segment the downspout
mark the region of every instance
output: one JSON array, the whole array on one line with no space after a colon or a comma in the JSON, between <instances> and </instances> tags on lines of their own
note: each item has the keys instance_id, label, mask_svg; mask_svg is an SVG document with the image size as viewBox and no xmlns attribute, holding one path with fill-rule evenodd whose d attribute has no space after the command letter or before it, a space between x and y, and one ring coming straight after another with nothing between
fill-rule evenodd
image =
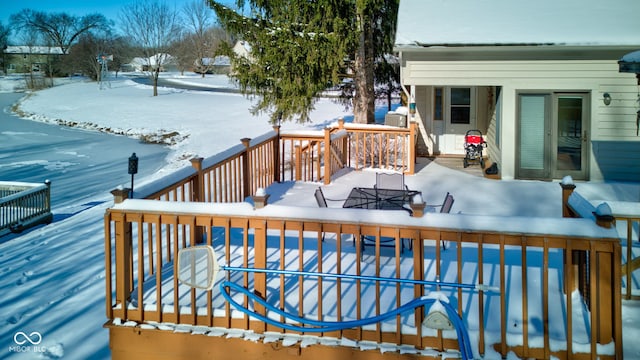
<instances>
[{"instance_id":1,"label":"downspout","mask_svg":"<svg viewBox=\"0 0 640 360\"><path fill-rule=\"evenodd\" d=\"M404 79L403 75L403 71L402 50L399 53L399 58L401 66L400 67L400 80L401 78L400 84L403 91L408 99L415 99L415 91L416 93L415 85L411 85L411 92L408 91L404 84L403 79ZM423 121L417 121L419 131L425 142L430 148L431 155L433 153L433 140L429 137L424 125ZM411 118L411 121L415 121L415 114L410 114ZM431 129L430 133L433 134L433 121L431 121Z\"/></svg>"}]
</instances>

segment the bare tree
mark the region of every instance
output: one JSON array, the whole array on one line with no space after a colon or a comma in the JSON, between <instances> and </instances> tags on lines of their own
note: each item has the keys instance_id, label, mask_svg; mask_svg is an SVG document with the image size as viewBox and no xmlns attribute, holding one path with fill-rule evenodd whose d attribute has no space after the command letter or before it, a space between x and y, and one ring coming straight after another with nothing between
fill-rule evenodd
<instances>
[{"instance_id":1,"label":"bare tree","mask_svg":"<svg viewBox=\"0 0 640 360\"><path fill-rule=\"evenodd\" d=\"M88 33L81 36L77 44L71 50L68 56L67 69L69 73L80 71L94 80L105 80L100 78L101 64L98 60L98 56L103 55L113 55L114 44L115 40L110 33Z\"/></svg>"},{"instance_id":2,"label":"bare tree","mask_svg":"<svg viewBox=\"0 0 640 360\"><path fill-rule=\"evenodd\" d=\"M171 53L181 74L184 75L184 71L188 70L193 68L196 61L196 55L194 55L193 49L191 45L192 41L190 40L191 34L183 32L180 39L172 45Z\"/></svg>"},{"instance_id":3,"label":"bare tree","mask_svg":"<svg viewBox=\"0 0 640 360\"><path fill-rule=\"evenodd\" d=\"M67 54L72 44L77 40L79 36L93 29L106 29L110 28L111 24L102 14L91 14L80 17L70 15L66 13L59 13L49 14L41 11L37 11L29 9L25 9L18 13L11 15L10 21L13 27L22 30L34 30L38 32L51 43L55 46L59 46L63 54Z\"/></svg>"},{"instance_id":4,"label":"bare tree","mask_svg":"<svg viewBox=\"0 0 640 360\"><path fill-rule=\"evenodd\" d=\"M3 74L6 74L6 70L5 55L4 51L7 47L8 43L8 38L11 32L11 31L10 27L6 26L1 23L0 24L0 50L2 50L2 70Z\"/></svg>"},{"instance_id":5,"label":"bare tree","mask_svg":"<svg viewBox=\"0 0 640 360\"><path fill-rule=\"evenodd\" d=\"M162 65L166 63L169 57L169 52L173 43L179 39L181 30L178 11L169 7L166 3L158 1L140 1L140 0L129 5L125 8L121 10L120 21L123 32L129 36L133 43L141 48L147 61L150 77L153 81L153 95L157 97L157 84Z\"/></svg>"},{"instance_id":6,"label":"bare tree","mask_svg":"<svg viewBox=\"0 0 640 360\"><path fill-rule=\"evenodd\" d=\"M192 35L187 38L190 42L189 46L192 50L197 66L203 77L211 65L209 59L213 58L213 54L215 50L214 38L211 35L210 29L214 23L214 13L203 0L194 0L184 6L183 11L186 28Z\"/></svg>"}]
</instances>

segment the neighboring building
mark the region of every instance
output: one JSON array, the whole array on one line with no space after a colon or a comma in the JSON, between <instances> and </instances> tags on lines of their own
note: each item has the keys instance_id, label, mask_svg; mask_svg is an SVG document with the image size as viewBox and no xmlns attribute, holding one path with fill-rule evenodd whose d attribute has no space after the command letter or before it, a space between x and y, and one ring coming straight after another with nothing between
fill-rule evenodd
<instances>
[{"instance_id":1,"label":"neighboring building","mask_svg":"<svg viewBox=\"0 0 640 360\"><path fill-rule=\"evenodd\" d=\"M121 71L128 72L143 72L156 70L159 65L161 72L170 71L177 71L177 67L174 58L169 54L159 53L148 58L144 57L137 57L133 58L130 62L121 66Z\"/></svg>"},{"instance_id":2,"label":"neighboring building","mask_svg":"<svg viewBox=\"0 0 640 360\"><path fill-rule=\"evenodd\" d=\"M198 73L221 74L228 74L230 71L230 60L228 56L221 55L213 58L204 58L195 61L194 66L194 72Z\"/></svg>"},{"instance_id":3,"label":"neighboring building","mask_svg":"<svg viewBox=\"0 0 640 360\"><path fill-rule=\"evenodd\" d=\"M624 55L640 48L639 1L627 0L614 3L591 0L543 0L526 2L509 0L476 1L400 0L395 48L401 59L401 83L416 105L415 119L420 125L420 154L464 155L464 134L471 129L481 129L487 142L486 155L497 164L502 178L556 179L567 175L586 180L640 180L640 142L637 119L639 88L634 74L620 73L617 61Z\"/></svg>"},{"instance_id":4,"label":"neighboring building","mask_svg":"<svg viewBox=\"0 0 640 360\"><path fill-rule=\"evenodd\" d=\"M26 73L35 73L44 72L47 66L51 61L51 56L58 56L63 54L61 47L33 46L7 46L3 53L4 65L4 70L6 74Z\"/></svg>"},{"instance_id":5,"label":"neighboring building","mask_svg":"<svg viewBox=\"0 0 640 360\"><path fill-rule=\"evenodd\" d=\"M250 52L251 54L251 46L248 42L241 40L234 45L233 50L236 55L250 59L251 57Z\"/></svg>"}]
</instances>

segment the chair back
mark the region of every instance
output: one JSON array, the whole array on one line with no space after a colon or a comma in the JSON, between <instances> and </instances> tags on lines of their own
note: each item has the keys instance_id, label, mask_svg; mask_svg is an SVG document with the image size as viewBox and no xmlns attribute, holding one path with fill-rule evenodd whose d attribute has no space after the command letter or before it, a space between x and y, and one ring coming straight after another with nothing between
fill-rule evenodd
<instances>
[{"instance_id":1,"label":"chair back","mask_svg":"<svg viewBox=\"0 0 640 360\"><path fill-rule=\"evenodd\" d=\"M404 174L398 173L376 173L376 188L382 189L405 190Z\"/></svg>"},{"instance_id":2,"label":"chair back","mask_svg":"<svg viewBox=\"0 0 640 360\"><path fill-rule=\"evenodd\" d=\"M445 199L441 208L441 213L449 213L451 209L454 202L454 200L453 196L449 193L447 193L445 197Z\"/></svg>"},{"instance_id":3,"label":"chair back","mask_svg":"<svg viewBox=\"0 0 640 360\"><path fill-rule=\"evenodd\" d=\"M321 189L321 188L318 187L315 191L314 195L318 205L318 207L325 208L327 207L326 199L325 198Z\"/></svg>"}]
</instances>

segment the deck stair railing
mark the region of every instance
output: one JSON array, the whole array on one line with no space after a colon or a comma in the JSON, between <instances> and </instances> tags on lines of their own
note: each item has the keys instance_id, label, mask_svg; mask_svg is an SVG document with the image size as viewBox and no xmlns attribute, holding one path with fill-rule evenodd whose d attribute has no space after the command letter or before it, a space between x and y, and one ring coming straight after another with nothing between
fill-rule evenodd
<instances>
[{"instance_id":1,"label":"deck stair railing","mask_svg":"<svg viewBox=\"0 0 640 360\"><path fill-rule=\"evenodd\" d=\"M51 182L48 179L44 184L20 182L0 182L0 236L5 235L11 232L18 232L40 223L47 223L52 221L50 189Z\"/></svg>"}]
</instances>

